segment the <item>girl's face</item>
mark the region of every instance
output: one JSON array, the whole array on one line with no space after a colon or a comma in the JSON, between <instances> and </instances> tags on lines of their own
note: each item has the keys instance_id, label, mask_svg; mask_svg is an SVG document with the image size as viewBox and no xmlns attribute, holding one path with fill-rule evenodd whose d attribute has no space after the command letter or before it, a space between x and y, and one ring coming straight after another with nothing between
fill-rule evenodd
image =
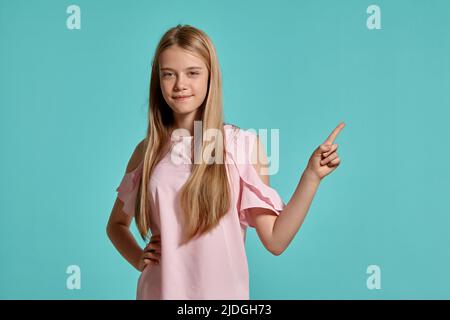
<instances>
[{"instance_id":1,"label":"girl's face","mask_svg":"<svg viewBox=\"0 0 450 320\"><path fill-rule=\"evenodd\" d=\"M187 115L197 111L203 102L207 94L209 74L207 67L202 59L183 49L177 46L173 46L164 50L159 57L159 74L162 94L165 100L175 114L180 115ZM186 97L181 99L176 98L181 96Z\"/></svg>"}]
</instances>

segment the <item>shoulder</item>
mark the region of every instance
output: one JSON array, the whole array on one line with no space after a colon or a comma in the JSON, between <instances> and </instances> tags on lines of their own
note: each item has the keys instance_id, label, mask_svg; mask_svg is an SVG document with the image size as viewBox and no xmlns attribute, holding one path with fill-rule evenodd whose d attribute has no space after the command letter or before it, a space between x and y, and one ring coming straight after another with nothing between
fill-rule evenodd
<instances>
[{"instance_id":1,"label":"shoulder","mask_svg":"<svg viewBox=\"0 0 450 320\"><path fill-rule=\"evenodd\" d=\"M256 130L252 129L243 129L236 126L230 125L228 129L227 138L231 141L228 141L228 150L236 163L243 165L252 165L263 181L268 185L269 183L269 178L267 174L268 170L269 162L267 157L266 146L261 140Z\"/></svg>"},{"instance_id":2,"label":"shoulder","mask_svg":"<svg viewBox=\"0 0 450 320\"><path fill-rule=\"evenodd\" d=\"M248 143L252 143L252 144L256 141L258 137L255 130L251 129L246 130L235 125L231 124L225 124L224 127L225 134L228 141L229 142L236 143L240 144L244 142L248 144Z\"/></svg>"},{"instance_id":3,"label":"shoulder","mask_svg":"<svg viewBox=\"0 0 450 320\"><path fill-rule=\"evenodd\" d=\"M133 171L139 167L143 160L145 152L146 144L146 139L142 139L136 146L128 162L128 164L126 170L127 173Z\"/></svg>"},{"instance_id":4,"label":"shoulder","mask_svg":"<svg viewBox=\"0 0 450 320\"><path fill-rule=\"evenodd\" d=\"M258 135L254 129L244 129L234 125L228 124L225 126L225 130L227 150L231 155L234 161L240 164L248 164L252 162L252 159L255 159L255 153L259 149L260 143Z\"/></svg>"}]
</instances>

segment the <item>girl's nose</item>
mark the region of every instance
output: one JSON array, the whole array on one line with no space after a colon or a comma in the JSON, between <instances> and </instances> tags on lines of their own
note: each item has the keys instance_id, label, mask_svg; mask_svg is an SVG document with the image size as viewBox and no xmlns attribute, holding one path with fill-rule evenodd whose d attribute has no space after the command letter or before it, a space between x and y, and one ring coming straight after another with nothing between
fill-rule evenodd
<instances>
[{"instance_id":1,"label":"girl's nose","mask_svg":"<svg viewBox=\"0 0 450 320\"><path fill-rule=\"evenodd\" d=\"M175 83L175 91L180 92L186 89L187 89L185 81L184 76L180 75L177 79Z\"/></svg>"}]
</instances>

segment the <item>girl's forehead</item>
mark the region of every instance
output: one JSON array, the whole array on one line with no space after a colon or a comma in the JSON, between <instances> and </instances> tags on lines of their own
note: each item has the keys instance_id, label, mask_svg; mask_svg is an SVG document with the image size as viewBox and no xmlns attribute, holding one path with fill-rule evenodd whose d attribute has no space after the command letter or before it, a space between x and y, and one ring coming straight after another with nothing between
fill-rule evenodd
<instances>
[{"instance_id":1,"label":"girl's forehead","mask_svg":"<svg viewBox=\"0 0 450 320\"><path fill-rule=\"evenodd\" d=\"M203 59L192 52L186 50L178 47L169 47L162 52L159 58L159 62L160 68L169 68L177 70L183 70L190 67L205 67Z\"/></svg>"}]
</instances>

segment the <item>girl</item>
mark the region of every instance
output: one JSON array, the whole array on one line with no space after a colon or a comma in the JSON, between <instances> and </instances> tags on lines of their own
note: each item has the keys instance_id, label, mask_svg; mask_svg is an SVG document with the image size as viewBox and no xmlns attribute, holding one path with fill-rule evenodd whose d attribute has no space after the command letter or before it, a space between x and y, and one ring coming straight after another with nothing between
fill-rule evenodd
<instances>
[{"instance_id":1,"label":"girl","mask_svg":"<svg viewBox=\"0 0 450 320\"><path fill-rule=\"evenodd\" d=\"M165 33L158 44L152 64L150 87L148 128L146 136L136 147L130 159L124 176L117 189L118 193L107 227L107 233L113 244L123 257L141 273L137 284L137 299L249 299L249 278L245 245L246 227L254 227L265 248L275 255L280 255L288 246L301 226L321 180L338 166L340 162L334 140L344 124L340 124L314 152L290 201L285 205L275 189L270 187L268 176L259 173L268 160L257 135L223 122L221 76L216 51L210 39L203 31L188 25L178 25ZM146 241L151 231L152 237L144 249L139 246L129 229L133 216L142 239ZM205 139L212 128L216 139ZM196 128L201 123L200 135Z\"/></svg>"}]
</instances>

